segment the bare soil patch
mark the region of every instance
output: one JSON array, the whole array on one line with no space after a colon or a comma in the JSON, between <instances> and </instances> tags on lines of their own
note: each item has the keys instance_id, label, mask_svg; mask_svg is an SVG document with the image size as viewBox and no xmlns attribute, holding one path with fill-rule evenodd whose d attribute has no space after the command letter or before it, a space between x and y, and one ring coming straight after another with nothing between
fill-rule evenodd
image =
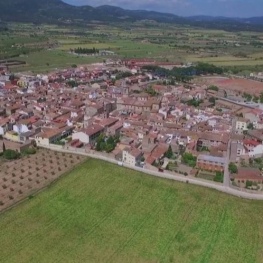
<instances>
[{"instance_id":1,"label":"bare soil patch","mask_svg":"<svg viewBox=\"0 0 263 263\"><path fill-rule=\"evenodd\" d=\"M253 95L259 95L262 91L263 93L263 82L256 81L247 79L235 78L212 77L206 77L208 78L201 78L198 80L207 85L213 85L218 86L218 87L223 89L230 90L243 93L245 92L249 93Z\"/></svg>"}]
</instances>

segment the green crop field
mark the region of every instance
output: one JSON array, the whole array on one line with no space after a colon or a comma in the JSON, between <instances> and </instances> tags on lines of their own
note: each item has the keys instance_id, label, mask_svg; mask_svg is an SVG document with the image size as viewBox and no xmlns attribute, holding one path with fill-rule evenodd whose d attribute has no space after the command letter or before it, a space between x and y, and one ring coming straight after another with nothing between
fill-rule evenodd
<instances>
[{"instance_id":1,"label":"green crop field","mask_svg":"<svg viewBox=\"0 0 263 263\"><path fill-rule=\"evenodd\" d=\"M262 51L263 43L263 33L259 32L228 32L220 30L210 30L197 28L186 26L171 25L159 23L153 23L138 21L137 22L120 24L111 23L107 25L103 24L90 24L85 27L81 27L70 25L59 26L57 25L41 25L14 23L8 23L8 31L1 32L0 41L0 59L13 59L25 61L26 65L11 68L13 72L18 72L31 71L34 73L44 73L52 71L57 68L65 68L70 67L73 63L77 65L103 61L107 57L78 57L68 53L71 50L79 47L86 48L108 49L116 53L113 59L120 58L149 58L157 60L178 63L200 62L205 62L220 66L240 68L251 71L253 68L261 71L263 63Z\"/></svg>"},{"instance_id":2,"label":"green crop field","mask_svg":"<svg viewBox=\"0 0 263 263\"><path fill-rule=\"evenodd\" d=\"M250 263L263 262L263 251L262 247L263 239L263 203L238 199L215 191L203 188L155 178L103 162L90 159L37 196L0 215L0 243L1 251L0 262L35 262L106 262L122 263L131 262L164 262L223 263L227 262Z\"/></svg>"}]
</instances>

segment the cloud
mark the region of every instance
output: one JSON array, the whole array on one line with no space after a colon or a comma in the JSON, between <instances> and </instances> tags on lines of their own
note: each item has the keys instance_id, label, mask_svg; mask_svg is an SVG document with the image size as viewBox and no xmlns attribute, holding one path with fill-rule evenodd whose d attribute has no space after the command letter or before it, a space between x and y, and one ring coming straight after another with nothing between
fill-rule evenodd
<instances>
[{"instance_id":1,"label":"cloud","mask_svg":"<svg viewBox=\"0 0 263 263\"><path fill-rule=\"evenodd\" d=\"M132 0L134 1L126 0L63 0L66 2L75 5L90 5L92 6L109 5L117 6L128 9L141 9L158 11L163 12L167 12L185 16L192 15L202 15L223 16L240 17L259 16L263 16L263 0Z\"/></svg>"}]
</instances>

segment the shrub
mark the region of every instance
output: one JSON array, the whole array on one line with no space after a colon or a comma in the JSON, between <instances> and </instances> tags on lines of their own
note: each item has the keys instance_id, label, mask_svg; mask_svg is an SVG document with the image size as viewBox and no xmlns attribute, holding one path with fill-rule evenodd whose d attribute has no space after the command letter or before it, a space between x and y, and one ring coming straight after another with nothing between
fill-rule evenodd
<instances>
[{"instance_id":1,"label":"shrub","mask_svg":"<svg viewBox=\"0 0 263 263\"><path fill-rule=\"evenodd\" d=\"M3 206L4 204L4 202L2 201L0 201L0 206Z\"/></svg>"},{"instance_id":2,"label":"shrub","mask_svg":"<svg viewBox=\"0 0 263 263\"><path fill-rule=\"evenodd\" d=\"M237 168L236 164L235 164L231 162L230 164L229 162L229 171L232 175L233 174L238 172L238 168Z\"/></svg>"},{"instance_id":3,"label":"shrub","mask_svg":"<svg viewBox=\"0 0 263 263\"><path fill-rule=\"evenodd\" d=\"M5 151L3 155L5 159L10 160L12 160L19 159L21 155L16 151L8 149L8 150Z\"/></svg>"},{"instance_id":4,"label":"shrub","mask_svg":"<svg viewBox=\"0 0 263 263\"><path fill-rule=\"evenodd\" d=\"M2 186L3 189L6 189L7 187L4 183Z\"/></svg>"},{"instance_id":5,"label":"shrub","mask_svg":"<svg viewBox=\"0 0 263 263\"><path fill-rule=\"evenodd\" d=\"M16 177L16 174L14 173L12 173L12 177Z\"/></svg>"},{"instance_id":6,"label":"shrub","mask_svg":"<svg viewBox=\"0 0 263 263\"><path fill-rule=\"evenodd\" d=\"M12 200L15 198L11 195L9 195L9 199Z\"/></svg>"},{"instance_id":7,"label":"shrub","mask_svg":"<svg viewBox=\"0 0 263 263\"><path fill-rule=\"evenodd\" d=\"M252 181L246 181L246 188L248 188L252 187L253 183Z\"/></svg>"},{"instance_id":8,"label":"shrub","mask_svg":"<svg viewBox=\"0 0 263 263\"><path fill-rule=\"evenodd\" d=\"M216 172L216 175L214 179L215 182L221 182L222 183L224 179L224 174L221 172Z\"/></svg>"},{"instance_id":9,"label":"shrub","mask_svg":"<svg viewBox=\"0 0 263 263\"><path fill-rule=\"evenodd\" d=\"M19 190L19 194L23 194L23 191L21 190Z\"/></svg>"},{"instance_id":10,"label":"shrub","mask_svg":"<svg viewBox=\"0 0 263 263\"><path fill-rule=\"evenodd\" d=\"M14 184L17 182L14 180L11 181L13 185Z\"/></svg>"},{"instance_id":11,"label":"shrub","mask_svg":"<svg viewBox=\"0 0 263 263\"><path fill-rule=\"evenodd\" d=\"M28 148L24 151L25 154L32 155L36 153L36 149L32 147Z\"/></svg>"}]
</instances>

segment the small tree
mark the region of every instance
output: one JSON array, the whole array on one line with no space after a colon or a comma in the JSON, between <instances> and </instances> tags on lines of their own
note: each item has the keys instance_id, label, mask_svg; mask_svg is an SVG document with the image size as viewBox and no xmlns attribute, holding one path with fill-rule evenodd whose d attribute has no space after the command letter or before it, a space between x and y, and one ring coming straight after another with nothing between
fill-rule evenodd
<instances>
[{"instance_id":1,"label":"small tree","mask_svg":"<svg viewBox=\"0 0 263 263\"><path fill-rule=\"evenodd\" d=\"M169 145L169 147L166 153L165 152L165 157L168 157L166 158L171 159L173 157L173 153L171 145Z\"/></svg>"},{"instance_id":2,"label":"small tree","mask_svg":"<svg viewBox=\"0 0 263 263\"><path fill-rule=\"evenodd\" d=\"M238 172L238 168L237 168L236 164L235 164L231 162L230 164L229 162L229 167L228 168L230 173L233 174L237 173Z\"/></svg>"}]
</instances>

